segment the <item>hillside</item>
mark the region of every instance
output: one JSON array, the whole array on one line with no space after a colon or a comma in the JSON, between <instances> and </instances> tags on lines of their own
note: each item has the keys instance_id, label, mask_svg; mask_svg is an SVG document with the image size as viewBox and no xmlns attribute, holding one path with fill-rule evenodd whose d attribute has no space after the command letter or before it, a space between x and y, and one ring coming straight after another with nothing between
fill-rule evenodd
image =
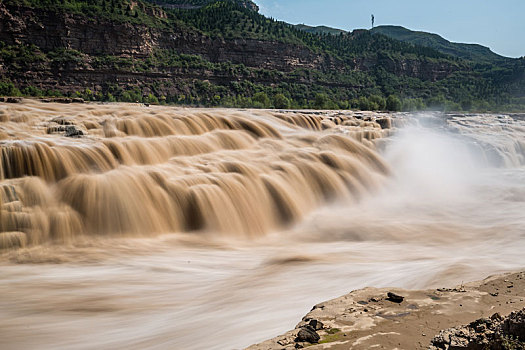
<instances>
[{"instance_id":1,"label":"hillside","mask_svg":"<svg viewBox=\"0 0 525 350\"><path fill-rule=\"evenodd\" d=\"M343 33L346 33L346 31L339 29L326 26L311 26L303 24L296 24L298 25L294 25L297 29L314 34L330 34L335 35Z\"/></svg>"},{"instance_id":2,"label":"hillside","mask_svg":"<svg viewBox=\"0 0 525 350\"><path fill-rule=\"evenodd\" d=\"M413 31L400 26L385 25L372 28L372 33L382 34L401 41L432 48L445 54L471 61L491 63L497 63L508 59L493 52L487 47L476 44L457 43L451 42L436 34L419 31Z\"/></svg>"},{"instance_id":3,"label":"hillside","mask_svg":"<svg viewBox=\"0 0 525 350\"><path fill-rule=\"evenodd\" d=\"M165 8L178 9L197 9L207 5L216 0L147 0L147 1ZM258 12L259 10L258 6L254 2L250 0L229 0L238 5L245 8Z\"/></svg>"},{"instance_id":4,"label":"hillside","mask_svg":"<svg viewBox=\"0 0 525 350\"><path fill-rule=\"evenodd\" d=\"M336 35L322 35L306 32L288 24L270 19L232 1L213 2L198 8L163 8L149 2L121 0L4 0L0 5L0 95L21 95L42 96L63 95L95 100L147 101L214 106L309 108L412 109L430 107L444 107L448 109L486 109L493 106L516 110L524 101L523 60L498 65L481 62L472 62L449 56L431 48L406 43L364 30ZM191 1L195 6L202 1Z\"/></svg>"}]
</instances>

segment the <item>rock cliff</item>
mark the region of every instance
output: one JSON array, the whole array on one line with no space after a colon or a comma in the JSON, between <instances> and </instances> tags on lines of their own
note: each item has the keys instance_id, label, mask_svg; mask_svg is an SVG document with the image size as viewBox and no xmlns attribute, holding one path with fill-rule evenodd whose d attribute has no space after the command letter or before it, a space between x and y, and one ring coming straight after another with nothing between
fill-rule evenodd
<instances>
[{"instance_id":1,"label":"rock cliff","mask_svg":"<svg viewBox=\"0 0 525 350\"><path fill-rule=\"evenodd\" d=\"M29 53L39 56L15 65L0 54L0 81L10 81L21 89L33 87L43 90L55 90L66 92L90 90L105 93L109 91L137 88L145 93L155 92L157 96L170 96L188 95L198 82L222 85L209 94L211 99L221 91L230 95L238 93L231 86L232 82L272 87L294 84L295 94L300 97L314 85L314 90L329 91L337 89L337 93L348 99L357 91L373 84L366 74L377 74L378 68L390 74L432 82L446 78L463 67L455 63L416 57L411 58L376 55L355 55L349 58L332 51L309 45L307 40L303 43L295 39L286 41L273 39L272 31L282 31L287 26L260 30L270 30L265 40L249 35L238 37L210 35L177 19L176 12L139 1L127 6L131 20L115 20L112 16L99 15L89 16L54 6L39 8L31 7L20 1L12 0L0 3L0 45L18 49L24 48L26 54L10 54L19 60ZM175 55L192 55L191 62L176 66L151 57L160 51ZM138 7L147 20L137 21L131 16ZM357 32L345 35L358 38L363 33ZM251 1L243 1L244 6L252 8ZM75 56L71 60L65 53Z\"/></svg>"},{"instance_id":2,"label":"rock cliff","mask_svg":"<svg viewBox=\"0 0 525 350\"><path fill-rule=\"evenodd\" d=\"M49 51L62 48L73 49L88 55L126 55L138 58L147 56L155 49L172 49L180 53L201 55L212 62L231 62L252 67L275 69L281 71L289 71L299 67L321 69L335 69L337 64L336 60L326 55L315 53L303 46L286 44L278 41L266 41L250 39L237 39L233 40L213 39L199 32L178 26L171 26L167 28L159 28L129 23L121 23L99 18L93 18L49 10L34 9L21 6L10 6L0 3L0 41L9 44L32 44L44 51ZM166 13L159 12L156 16L166 16Z\"/></svg>"}]
</instances>

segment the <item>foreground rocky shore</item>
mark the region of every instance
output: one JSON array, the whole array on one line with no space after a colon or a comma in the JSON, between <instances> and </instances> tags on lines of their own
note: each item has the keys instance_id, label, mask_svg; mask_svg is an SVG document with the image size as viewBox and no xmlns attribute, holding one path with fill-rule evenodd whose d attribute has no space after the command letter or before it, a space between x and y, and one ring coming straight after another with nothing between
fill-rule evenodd
<instances>
[{"instance_id":1,"label":"foreground rocky shore","mask_svg":"<svg viewBox=\"0 0 525 350\"><path fill-rule=\"evenodd\" d=\"M311 349L504 349L525 349L525 272L490 277L484 280L450 288L422 290L380 289L370 288L354 291L342 297L315 305L294 329L270 340L251 346L249 350L291 349L307 347Z\"/></svg>"}]
</instances>

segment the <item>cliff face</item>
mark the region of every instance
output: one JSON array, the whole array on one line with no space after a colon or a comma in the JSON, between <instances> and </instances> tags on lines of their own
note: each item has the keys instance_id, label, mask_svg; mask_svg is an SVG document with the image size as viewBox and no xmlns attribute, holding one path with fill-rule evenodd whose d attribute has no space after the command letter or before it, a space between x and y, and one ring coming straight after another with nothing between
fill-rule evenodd
<instances>
[{"instance_id":1,"label":"cliff face","mask_svg":"<svg viewBox=\"0 0 525 350\"><path fill-rule=\"evenodd\" d=\"M151 85L157 86L157 93L165 95L187 93L188 87L182 88L176 82L209 81L227 85L235 81L247 81L252 83L275 86L282 83L295 84L305 84L352 89L356 87L354 82L315 80L310 76L288 75L300 69L322 72L326 74L342 74L354 71L371 71L380 66L392 73L432 81L444 78L457 70L455 66L420 60L392 60L377 58L360 58L345 62L331 54L320 51L314 51L304 46L269 40L212 38L190 27L176 24L164 25L148 25L113 21L103 17L93 17L47 9L35 9L19 5L0 3L0 41L7 45L21 46L31 44L43 53L63 49L76 50L82 55L81 62L68 62L57 65L46 59L28 64L25 68L15 67L0 60L0 80L9 79L21 88L33 86L46 90L79 91L88 88L94 91L104 90L109 84L125 88L138 87L147 91ZM146 59L159 50L166 50L180 54L198 55L207 62L243 65L249 68L270 70L276 74L230 73L209 68L188 67L184 69L164 66L150 67L147 72L111 66L101 67L93 63L98 57L113 56L128 59ZM159 7L152 7L147 9L154 18L167 18L167 14Z\"/></svg>"},{"instance_id":2,"label":"cliff face","mask_svg":"<svg viewBox=\"0 0 525 350\"><path fill-rule=\"evenodd\" d=\"M323 70L328 69L337 69L341 65L339 61L327 55L317 54L302 46L286 44L279 42L246 39L226 40L215 40L205 37L190 37L180 40L166 41L159 47L177 50L184 53L201 55L212 62L232 62L238 64L243 64L249 67L270 69L287 72L298 68L319 69Z\"/></svg>"},{"instance_id":3,"label":"cliff face","mask_svg":"<svg viewBox=\"0 0 525 350\"><path fill-rule=\"evenodd\" d=\"M451 65L446 63L434 62L428 60L418 59L395 60L386 58L371 59L365 58L359 58L352 61L356 70L367 71L374 69L374 67L381 67L387 71L399 76L407 76L413 78L417 78L430 81L437 81L445 78L449 76L453 73L458 70L458 66Z\"/></svg>"},{"instance_id":4,"label":"cliff face","mask_svg":"<svg viewBox=\"0 0 525 350\"><path fill-rule=\"evenodd\" d=\"M0 40L8 44L32 44L45 51L49 51L61 48L73 49L89 55L125 55L139 58L147 56L155 49L168 49L187 54L198 54L213 62L228 62L254 67L288 71L299 67L317 69L334 67L334 61L323 55L316 54L304 47L272 41L250 40L215 40L197 32L174 26L168 29L162 29L128 23L118 23L99 18L89 18L79 15L57 13L53 11L45 11L13 6L8 7L0 2Z\"/></svg>"},{"instance_id":5,"label":"cliff face","mask_svg":"<svg viewBox=\"0 0 525 350\"><path fill-rule=\"evenodd\" d=\"M136 26L129 23L115 23L99 19L70 14L66 14L38 9L39 10L22 7L6 6L0 3L0 40L8 44L34 44L45 52L60 48L74 49L88 54L147 55L158 41L160 33L145 26Z\"/></svg>"}]
</instances>

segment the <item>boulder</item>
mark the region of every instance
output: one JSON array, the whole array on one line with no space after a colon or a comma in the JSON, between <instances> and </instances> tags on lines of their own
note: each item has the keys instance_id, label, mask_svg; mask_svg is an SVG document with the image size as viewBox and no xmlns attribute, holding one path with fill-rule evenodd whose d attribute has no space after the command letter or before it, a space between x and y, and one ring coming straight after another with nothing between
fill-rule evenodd
<instances>
[{"instance_id":1,"label":"boulder","mask_svg":"<svg viewBox=\"0 0 525 350\"><path fill-rule=\"evenodd\" d=\"M80 137L84 136L84 132L75 126L73 125L69 125L65 127L65 136L68 137Z\"/></svg>"},{"instance_id":2,"label":"boulder","mask_svg":"<svg viewBox=\"0 0 525 350\"><path fill-rule=\"evenodd\" d=\"M392 127L392 122L390 118L378 118L377 120L376 118L376 123L378 123L381 127L383 129L391 129Z\"/></svg>"},{"instance_id":3,"label":"boulder","mask_svg":"<svg viewBox=\"0 0 525 350\"><path fill-rule=\"evenodd\" d=\"M511 313L504 321L502 326L502 330L504 334L510 336L519 340L525 343L525 309L515 312Z\"/></svg>"},{"instance_id":4,"label":"boulder","mask_svg":"<svg viewBox=\"0 0 525 350\"><path fill-rule=\"evenodd\" d=\"M313 327L312 327L308 325L303 327L299 330L299 331L295 340L296 342L300 342L317 343L320 339L320 337Z\"/></svg>"},{"instance_id":5,"label":"boulder","mask_svg":"<svg viewBox=\"0 0 525 350\"><path fill-rule=\"evenodd\" d=\"M404 299L404 297L396 294L392 292L388 292L387 295L387 300L391 301L392 302L398 303L402 303Z\"/></svg>"},{"instance_id":6,"label":"boulder","mask_svg":"<svg viewBox=\"0 0 525 350\"><path fill-rule=\"evenodd\" d=\"M324 328L324 324L321 322L315 319L313 319L309 322L309 326L311 326L315 331L322 330Z\"/></svg>"},{"instance_id":7,"label":"boulder","mask_svg":"<svg viewBox=\"0 0 525 350\"><path fill-rule=\"evenodd\" d=\"M457 350L461 349L472 350L477 350L492 349L496 350L511 349L525 349L525 308L520 311L514 312L507 317L503 318L498 314L494 314L491 318L483 318L475 321L466 326L457 327L441 331L437 336L432 339L429 350Z\"/></svg>"}]
</instances>

